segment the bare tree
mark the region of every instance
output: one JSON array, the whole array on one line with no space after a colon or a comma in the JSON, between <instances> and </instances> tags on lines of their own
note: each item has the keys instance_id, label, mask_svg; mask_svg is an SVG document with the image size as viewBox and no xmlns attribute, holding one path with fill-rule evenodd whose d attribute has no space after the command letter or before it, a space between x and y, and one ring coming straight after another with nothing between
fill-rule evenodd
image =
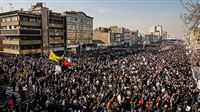
<instances>
[{"instance_id":1,"label":"bare tree","mask_svg":"<svg viewBox=\"0 0 200 112\"><path fill-rule=\"evenodd\" d=\"M198 0L194 1L196 0L180 0L182 4L186 10L186 13L182 15L181 16L182 19L189 31L193 30L195 33L199 31L200 23L200 2L199 4Z\"/></svg>"},{"instance_id":2,"label":"bare tree","mask_svg":"<svg viewBox=\"0 0 200 112\"><path fill-rule=\"evenodd\" d=\"M198 0L180 0L182 4L186 10L186 13L182 15L181 16L182 19L188 29L188 33L193 35L195 39L195 40L199 41L200 39L200 4ZM199 56L198 58L199 53L195 51L197 51L196 49L198 48L194 47L199 43L193 43L195 44L191 43L193 44L189 43L192 45L190 45L191 49L191 54L190 58L192 63L194 66L198 66L200 61Z\"/></svg>"}]
</instances>

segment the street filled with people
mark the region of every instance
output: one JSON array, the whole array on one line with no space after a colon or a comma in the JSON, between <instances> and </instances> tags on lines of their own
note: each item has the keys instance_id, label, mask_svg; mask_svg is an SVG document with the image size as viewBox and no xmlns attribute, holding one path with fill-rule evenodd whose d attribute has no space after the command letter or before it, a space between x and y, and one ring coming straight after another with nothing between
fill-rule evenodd
<instances>
[{"instance_id":1,"label":"street filled with people","mask_svg":"<svg viewBox=\"0 0 200 112\"><path fill-rule=\"evenodd\" d=\"M162 112L180 112L189 111L193 112L200 111L200 92L197 87L196 83L193 79L191 69L188 58L185 51L185 47L180 43L168 44L154 46L120 47L111 47L103 49L86 51L71 55L73 66L64 70L60 73L55 72L55 66L59 63L51 60L46 56L1 56L0 61L0 74L4 81L9 81L13 92L17 92L20 96L20 100L13 94L8 97L8 102L3 104L0 111L6 111L39 112L45 111L52 112L70 112L74 111L87 112Z\"/></svg>"}]
</instances>

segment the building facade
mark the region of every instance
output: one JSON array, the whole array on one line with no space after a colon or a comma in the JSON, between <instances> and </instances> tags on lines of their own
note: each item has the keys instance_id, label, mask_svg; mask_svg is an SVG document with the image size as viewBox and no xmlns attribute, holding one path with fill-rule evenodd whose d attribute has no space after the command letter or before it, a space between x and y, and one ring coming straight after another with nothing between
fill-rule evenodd
<instances>
[{"instance_id":1,"label":"building facade","mask_svg":"<svg viewBox=\"0 0 200 112\"><path fill-rule=\"evenodd\" d=\"M158 41L161 40L159 41L166 39L167 39L167 34L168 36L167 31L164 31L162 26L160 25L156 25L158 26L154 26L150 28L150 30L149 34L146 35L153 35L156 39L158 37L159 38Z\"/></svg>"},{"instance_id":2,"label":"building facade","mask_svg":"<svg viewBox=\"0 0 200 112\"><path fill-rule=\"evenodd\" d=\"M3 47L3 52L7 53L16 54L26 54L31 53L36 54L41 52L41 42L42 37L41 24L41 19L40 15L16 10L17 11L14 11L3 13L0 14L1 22L1 27L0 31L1 36L3 39L3 43L4 49Z\"/></svg>"},{"instance_id":3,"label":"building facade","mask_svg":"<svg viewBox=\"0 0 200 112\"><path fill-rule=\"evenodd\" d=\"M76 45L77 43L82 44L86 44L90 42L91 43L93 30L92 31L93 25L93 18L88 16L86 17L90 18L89 23L84 17L87 15L82 12L78 13L75 20L75 15L73 19L73 20L66 14L68 13L63 14L55 12L53 12L46 7L45 6L44 8L42 3L38 3L35 5L31 6L31 8L27 11L19 10L2 13L0 13L0 20L1 18L0 25L1 26L0 33L2 39L3 37L3 51L4 53L15 54L48 54L50 50L60 53L67 49L67 44L72 45ZM76 33L72 33L70 32L70 28L74 27L77 26ZM71 25L70 21L77 20L78 21L72 23L74 26L70 26ZM85 27L88 25L90 27ZM76 22L79 21L80 21L80 23ZM82 26L79 25L81 24Z\"/></svg>"},{"instance_id":4,"label":"building facade","mask_svg":"<svg viewBox=\"0 0 200 112\"><path fill-rule=\"evenodd\" d=\"M196 31L194 29L190 31L188 37L189 43L188 41L189 46L190 60L193 66L197 66L197 63L199 67L200 65L200 33L198 28Z\"/></svg>"},{"instance_id":5,"label":"building facade","mask_svg":"<svg viewBox=\"0 0 200 112\"><path fill-rule=\"evenodd\" d=\"M108 43L111 43L111 37L110 32L108 28L98 27L100 28L96 28L93 32L93 39L94 43L100 44L105 46L110 44Z\"/></svg>"},{"instance_id":6,"label":"building facade","mask_svg":"<svg viewBox=\"0 0 200 112\"><path fill-rule=\"evenodd\" d=\"M93 18L89 16L88 16L83 12L69 11L71 12L67 11L61 14L64 15L66 19L65 20L67 41L67 44L68 48L76 47L81 46L84 44L88 44L92 43L93 37Z\"/></svg>"},{"instance_id":7,"label":"building facade","mask_svg":"<svg viewBox=\"0 0 200 112\"><path fill-rule=\"evenodd\" d=\"M93 40L96 41L101 42L103 44L108 46L109 45L120 45L125 43L134 42L132 41L138 37L138 31L132 31L126 28L122 27L114 26L110 26L112 27L106 28L100 27L95 29L93 33Z\"/></svg>"}]
</instances>

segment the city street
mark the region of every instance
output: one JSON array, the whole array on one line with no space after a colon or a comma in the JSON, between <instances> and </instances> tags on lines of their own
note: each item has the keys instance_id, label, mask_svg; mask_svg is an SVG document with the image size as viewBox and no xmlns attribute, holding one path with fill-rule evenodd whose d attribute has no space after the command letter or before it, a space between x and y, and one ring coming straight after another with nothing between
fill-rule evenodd
<instances>
[{"instance_id":1,"label":"city street","mask_svg":"<svg viewBox=\"0 0 200 112\"><path fill-rule=\"evenodd\" d=\"M192 0L53 0L1 0L0 6L0 112L200 112L200 9L200 2Z\"/></svg>"}]
</instances>

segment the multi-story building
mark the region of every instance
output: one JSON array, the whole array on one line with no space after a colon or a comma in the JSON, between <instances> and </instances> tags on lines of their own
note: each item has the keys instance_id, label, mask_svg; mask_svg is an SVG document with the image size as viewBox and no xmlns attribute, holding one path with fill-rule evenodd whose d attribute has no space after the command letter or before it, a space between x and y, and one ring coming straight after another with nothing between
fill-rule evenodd
<instances>
[{"instance_id":1,"label":"multi-story building","mask_svg":"<svg viewBox=\"0 0 200 112\"><path fill-rule=\"evenodd\" d=\"M156 26L154 26L150 28L150 33L147 35L151 35L155 37L156 39L158 37L159 38L158 41L161 40L167 39L167 32L165 31L163 31L163 27L160 25Z\"/></svg>"},{"instance_id":2,"label":"multi-story building","mask_svg":"<svg viewBox=\"0 0 200 112\"><path fill-rule=\"evenodd\" d=\"M196 63L200 63L200 34L199 29L195 30L194 29L190 31L188 36L189 40L188 38L189 42L188 41L189 45L190 57L190 60L191 62L194 66L198 64Z\"/></svg>"},{"instance_id":3,"label":"multi-story building","mask_svg":"<svg viewBox=\"0 0 200 112\"><path fill-rule=\"evenodd\" d=\"M138 35L138 31L132 31L126 28L116 26L112 26L108 28L104 28L100 27L95 29L93 33L94 34L93 36L93 40L96 41L100 42L100 40L103 44L108 45L119 45L125 43L129 43L130 41L132 42Z\"/></svg>"},{"instance_id":4,"label":"multi-story building","mask_svg":"<svg viewBox=\"0 0 200 112\"><path fill-rule=\"evenodd\" d=\"M109 28L109 29L111 37L111 43L109 44L114 45L119 44L123 42L124 42L124 29L125 28L116 26L112 26L110 27Z\"/></svg>"},{"instance_id":5,"label":"multi-story building","mask_svg":"<svg viewBox=\"0 0 200 112\"><path fill-rule=\"evenodd\" d=\"M89 16L88 16L83 12L69 11L71 12L67 11L61 14L66 17L65 21L66 23L66 27L67 43L68 48L76 47L81 46L84 44L88 44L92 43L93 37L93 18Z\"/></svg>"},{"instance_id":6,"label":"multi-story building","mask_svg":"<svg viewBox=\"0 0 200 112\"><path fill-rule=\"evenodd\" d=\"M111 44L111 39L110 32L108 28L98 27L100 28L96 28L93 32L93 41L98 44L102 44L106 46L107 44L108 46L110 42Z\"/></svg>"},{"instance_id":7,"label":"multi-story building","mask_svg":"<svg viewBox=\"0 0 200 112\"><path fill-rule=\"evenodd\" d=\"M28 11L19 10L2 13L0 14L1 22L1 34L4 38L3 43L4 46L3 51L4 53L17 54L46 54L50 51L48 50L59 51L63 51L64 49L64 35L63 30L64 26L63 24L64 20L62 15L58 13L51 12L48 8L44 7L43 7L42 3L36 3L38 4L32 6L30 10Z\"/></svg>"},{"instance_id":8,"label":"multi-story building","mask_svg":"<svg viewBox=\"0 0 200 112\"><path fill-rule=\"evenodd\" d=\"M124 41L125 43L129 43L130 45L133 44L137 44L139 40L138 41L139 37L138 34L138 30L133 31L129 29L125 28L123 28Z\"/></svg>"},{"instance_id":9,"label":"multi-story building","mask_svg":"<svg viewBox=\"0 0 200 112\"><path fill-rule=\"evenodd\" d=\"M1 22L1 26L0 33L3 38L3 46L4 44L3 52L7 53L16 54L26 54L31 53L36 54L41 52L41 42L42 37L41 24L41 17L39 14L35 14L28 12L17 10L16 11L12 11L3 13L0 14Z\"/></svg>"},{"instance_id":10,"label":"multi-story building","mask_svg":"<svg viewBox=\"0 0 200 112\"><path fill-rule=\"evenodd\" d=\"M41 22L41 26L40 27L42 31L42 35L41 52L43 54L47 54L49 51L50 50L57 52L62 52L64 49L64 43L65 38L64 31L64 18L61 14L61 13L52 12L49 8L45 7L44 8L42 3L37 3L37 4L32 6L30 10L31 13L38 14L42 17L40 18Z\"/></svg>"},{"instance_id":11,"label":"multi-story building","mask_svg":"<svg viewBox=\"0 0 200 112\"><path fill-rule=\"evenodd\" d=\"M3 51L4 53L17 54L48 54L50 50L62 53L66 49L67 41L69 45L76 45L76 44L80 45L89 43L92 39L93 27L93 18L88 16L82 12L72 13L65 12L64 14L53 12L46 7L43 7L43 3L38 3L32 6L28 11L18 10L2 13L0 13L0 20L1 18L0 25L1 26L0 33L2 39L3 37L3 47L4 45ZM71 28L74 29L71 33Z\"/></svg>"}]
</instances>

